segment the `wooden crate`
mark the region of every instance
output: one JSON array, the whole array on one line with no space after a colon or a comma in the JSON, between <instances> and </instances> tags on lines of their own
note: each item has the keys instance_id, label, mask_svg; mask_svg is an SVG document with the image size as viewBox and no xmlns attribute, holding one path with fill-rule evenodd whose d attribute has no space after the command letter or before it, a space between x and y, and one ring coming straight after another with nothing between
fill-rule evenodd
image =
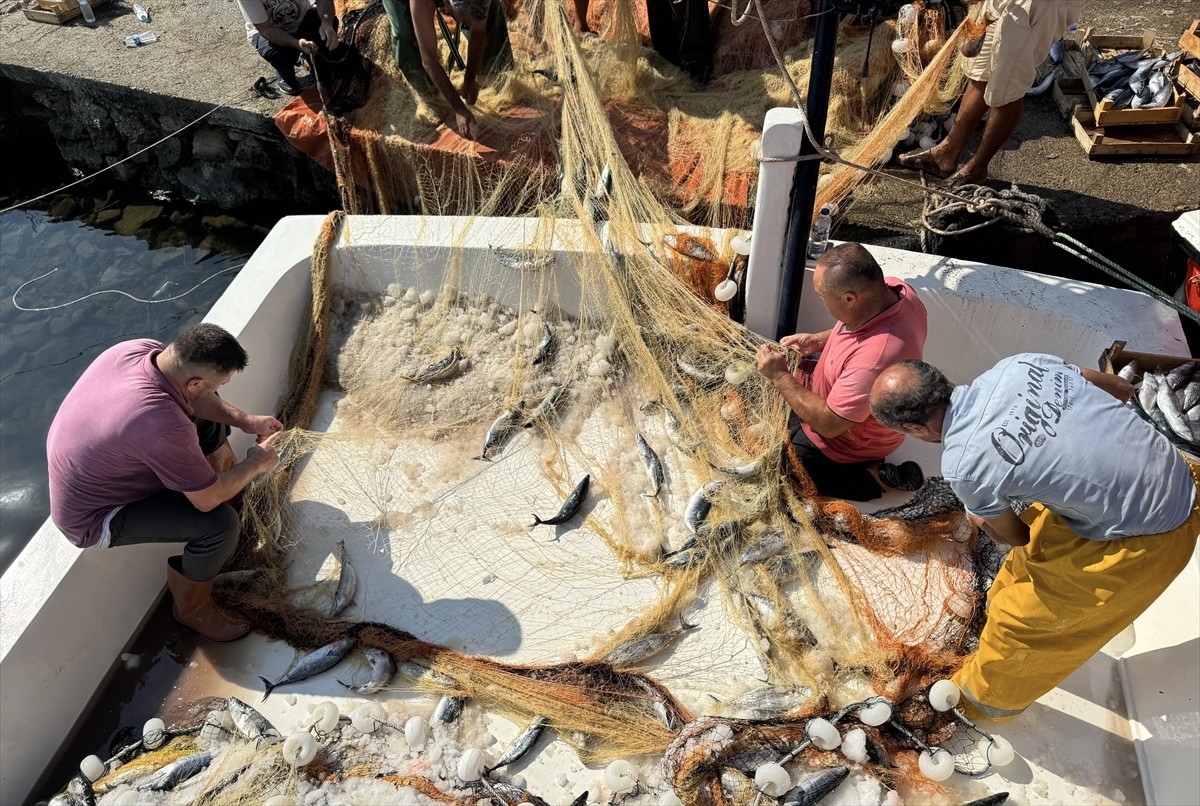
<instances>
[{"instance_id":1,"label":"wooden crate","mask_svg":"<svg viewBox=\"0 0 1200 806\"><path fill-rule=\"evenodd\" d=\"M1088 97L1081 89L1077 92L1069 91L1074 85L1069 81L1056 80L1052 88L1052 96L1062 117L1067 120L1071 119L1077 106L1089 106L1090 102Z\"/></svg>"},{"instance_id":2,"label":"wooden crate","mask_svg":"<svg viewBox=\"0 0 1200 806\"><path fill-rule=\"evenodd\" d=\"M1098 363L1099 370L1111 374L1116 374L1131 361L1136 359L1140 372L1166 373L1184 364L1196 360L1187 356L1174 356L1130 351L1124 350L1127 342L1123 340L1115 340L1111 346L1102 351Z\"/></svg>"},{"instance_id":3,"label":"wooden crate","mask_svg":"<svg viewBox=\"0 0 1200 806\"><path fill-rule=\"evenodd\" d=\"M1200 58L1200 20L1196 20L1192 24L1190 28L1181 35L1179 42L1180 47L1192 55L1193 57Z\"/></svg>"},{"instance_id":4,"label":"wooden crate","mask_svg":"<svg viewBox=\"0 0 1200 806\"><path fill-rule=\"evenodd\" d=\"M1180 88L1181 88L1194 99L1200 99L1200 77L1186 66L1182 60L1176 62L1173 71L1175 80Z\"/></svg>"},{"instance_id":5,"label":"wooden crate","mask_svg":"<svg viewBox=\"0 0 1200 806\"><path fill-rule=\"evenodd\" d=\"M1148 109L1114 109L1112 102L1103 100L1097 93L1085 68L1081 77L1084 91L1088 97L1098 126L1136 126L1152 124L1168 124L1179 120L1181 113L1181 104L1179 93L1173 89L1170 103L1160 108ZM1141 36L1115 36L1090 34L1084 45L1083 53L1086 68L1094 61L1122 51L1135 50L1151 50L1151 54L1161 56L1161 49L1151 49L1157 32L1152 29L1146 29Z\"/></svg>"},{"instance_id":6,"label":"wooden crate","mask_svg":"<svg viewBox=\"0 0 1200 806\"><path fill-rule=\"evenodd\" d=\"M1080 105L1075 110L1072 120L1075 135L1089 158L1108 156L1137 155L1186 156L1193 154L1200 148L1200 134L1192 132L1178 120L1168 124L1155 124L1132 127L1127 126L1108 129L1097 125L1092 111Z\"/></svg>"},{"instance_id":7,"label":"wooden crate","mask_svg":"<svg viewBox=\"0 0 1200 806\"><path fill-rule=\"evenodd\" d=\"M55 24L62 24L83 14L76 0L37 0L38 7L22 9L26 18L40 22ZM108 0L91 0L90 4L93 9L108 2Z\"/></svg>"}]
</instances>

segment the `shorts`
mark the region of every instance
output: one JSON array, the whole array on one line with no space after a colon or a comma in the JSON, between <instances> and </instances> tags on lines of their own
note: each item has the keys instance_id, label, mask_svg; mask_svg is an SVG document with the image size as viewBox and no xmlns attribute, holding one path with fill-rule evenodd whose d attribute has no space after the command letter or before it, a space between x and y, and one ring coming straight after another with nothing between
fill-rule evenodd
<instances>
[{"instance_id":1,"label":"shorts","mask_svg":"<svg viewBox=\"0 0 1200 806\"><path fill-rule=\"evenodd\" d=\"M834 461L813 444L806 434L798 417L793 413L789 420L790 441L798 457L819 493L824 496L859 502L874 500L882 496L883 490L868 469L870 462L844 463Z\"/></svg>"},{"instance_id":2,"label":"shorts","mask_svg":"<svg viewBox=\"0 0 1200 806\"><path fill-rule=\"evenodd\" d=\"M989 27L981 50L977 56L965 60L964 71L969 79L985 82L984 100L988 107L999 107L1020 99L1033 84L1037 68L1046 58L1050 48L1080 17L1084 0L988 0L984 12L995 20Z\"/></svg>"}]
</instances>

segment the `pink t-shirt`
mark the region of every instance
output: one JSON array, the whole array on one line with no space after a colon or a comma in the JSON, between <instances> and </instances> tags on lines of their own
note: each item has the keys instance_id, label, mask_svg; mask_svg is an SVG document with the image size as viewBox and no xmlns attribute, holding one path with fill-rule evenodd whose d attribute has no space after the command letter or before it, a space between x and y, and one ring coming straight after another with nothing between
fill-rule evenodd
<instances>
[{"instance_id":1,"label":"pink t-shirt","mask_svg":"<svg viewBox=\"0 0 1200 806\"><path fill-rule=\"evenodd\" d=\"M877 376L890 365L903 359L920 359L927 334L927 311L913 288L897 278L887 277L884 281L901 295L898 301L851 333L839 322L835 325L812 374L810 389L824 399L833 413L856 424L839 435L829 439L821 436L807 423L803 424L805 435L829 458L842 463L877 461L887 456L903 442L904 436L879 424L870 413L869 392Z\"/></svg>"},{"instance_id":2,"label":"pink t-shirt","mask_svg":"<svg viewBox=\"0 0 1200 806\"><path fill-rule=\"evenodd\" d=\"M80 377L62 403L48 432L47 447L52 522L77 546L90 547L101 541L105 518L114 508L138 501L166 488L186 493L204 489L217 482L217 475L202 454L194 424L189 418L193 410L156 367L152 359L165 349L161 342L147 339L122 342L103 352Z\"/></svg>"}]
</instances>

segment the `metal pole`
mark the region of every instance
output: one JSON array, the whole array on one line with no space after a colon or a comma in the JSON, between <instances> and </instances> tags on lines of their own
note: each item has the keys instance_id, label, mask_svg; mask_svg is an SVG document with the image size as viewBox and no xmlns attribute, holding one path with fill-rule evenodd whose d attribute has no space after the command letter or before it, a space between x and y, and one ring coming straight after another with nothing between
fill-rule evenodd
<instances>
[{"instance_id":1,"label":"metal pole","mask_svg":"<svg viewBox=\"0 0 1200 806\"><path fill-rule=\"evenodd\" d=\"M782 283L776 332L776 340L793 332L800 304L806 255L821 160L807 160L797 164L792 190L787 243L784 257ZM840 13L835 12L833 0L821 0L811 60L806 109L807 118L814 137L819 141L824 140ZM799 153L803 156L817 153L814 145L805 137Z\"/></svg>"}]
</instances>

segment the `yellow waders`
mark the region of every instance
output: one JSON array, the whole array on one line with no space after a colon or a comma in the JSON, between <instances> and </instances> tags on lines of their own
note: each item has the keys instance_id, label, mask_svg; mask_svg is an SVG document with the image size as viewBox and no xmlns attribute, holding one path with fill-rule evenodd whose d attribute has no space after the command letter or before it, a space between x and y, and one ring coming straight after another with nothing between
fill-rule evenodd
<instances>
[{"instance_id":1,"label":"yellow waders","mask_svg":"<svg viewBox=\"0 0 1200 806\"><path fill-rule=\"evenodd\" d=\"M1161 534L1097 542L1076 536L1056 514L1036 503L1021 516L1030 527L1030 544L1012 549L989 590L987 619L978 650L952 678L963 691L963 710L969 717L1008 721L1069 676L1147 608L1189 562L1200 533L1200 465L1189 463L1198 493L1188 518L1178 528Z\"/></svg>"}]
</instances>

